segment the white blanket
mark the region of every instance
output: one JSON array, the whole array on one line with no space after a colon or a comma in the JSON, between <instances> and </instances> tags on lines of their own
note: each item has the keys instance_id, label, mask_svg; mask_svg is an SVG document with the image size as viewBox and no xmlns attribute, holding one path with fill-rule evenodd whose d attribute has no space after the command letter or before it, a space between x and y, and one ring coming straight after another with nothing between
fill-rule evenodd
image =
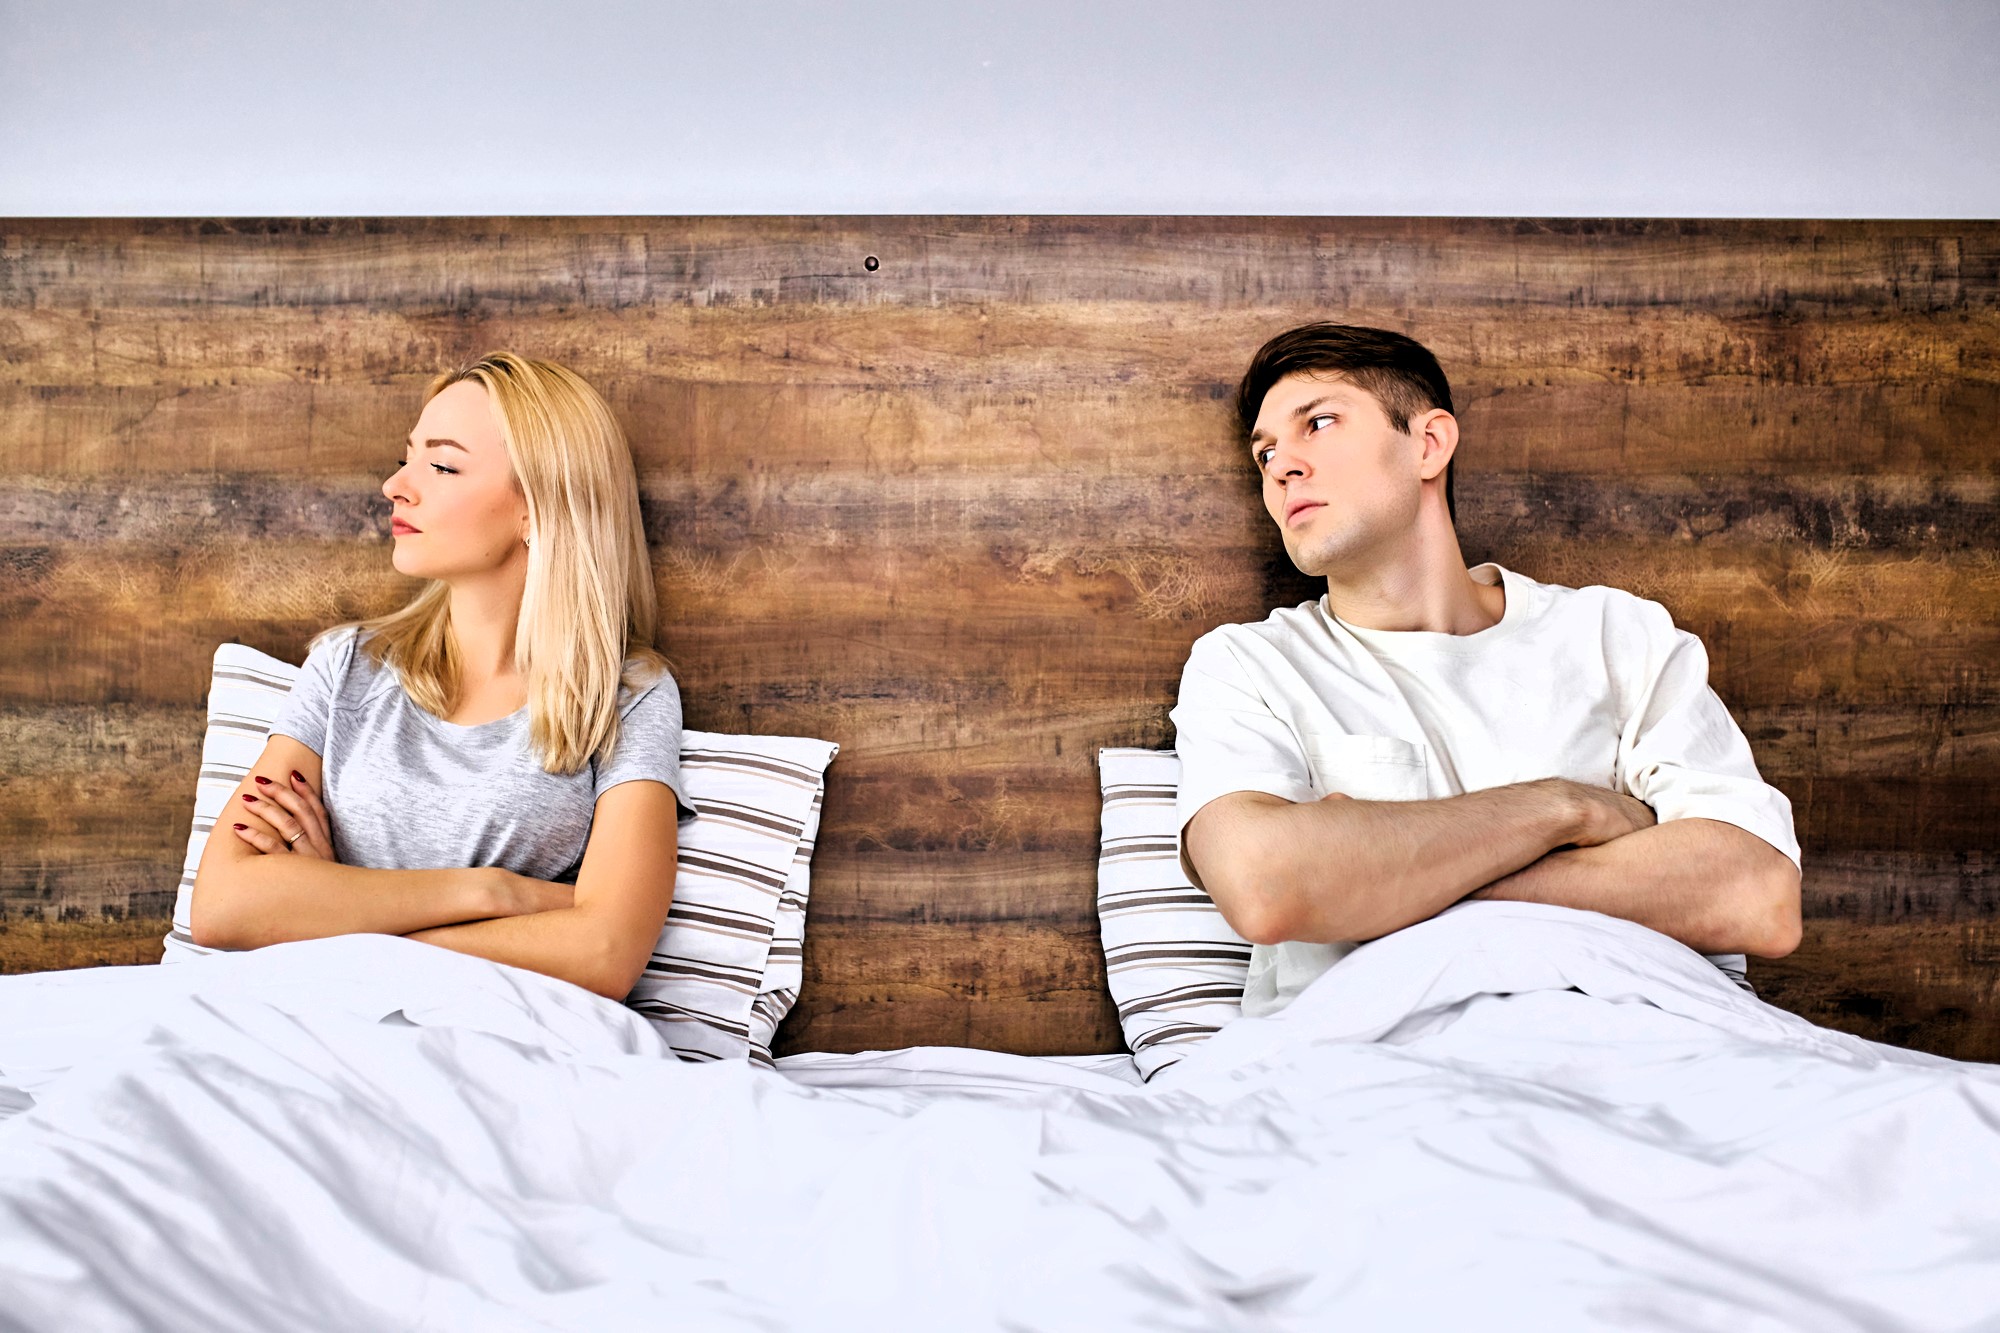
<instances>
[{"instance_id":1,"label":"white blanket","mask_svg":"<svg viewBox=\"0 0 2000 1333\"><path fill-rule=\"evenodd\" d=\"M981 1055L941 1081L907 1073L846 1089L829 1061L811 1061L809 1083L747 1066L678 1064L640 1017L564 984L391 937L349 937L182 965L0 978L0 1116L0 1236L0 1327L35 1329L1590 1329L2000 1329L2000 1080L1994 1068L1935 1060L1822 1031L1740 994L1694 954L1647 930L1586 912L1477 903L1354 952L1277 1018L1237 1023L1145 1089L1088 1066Z\"/></svg>"}]
</instances>

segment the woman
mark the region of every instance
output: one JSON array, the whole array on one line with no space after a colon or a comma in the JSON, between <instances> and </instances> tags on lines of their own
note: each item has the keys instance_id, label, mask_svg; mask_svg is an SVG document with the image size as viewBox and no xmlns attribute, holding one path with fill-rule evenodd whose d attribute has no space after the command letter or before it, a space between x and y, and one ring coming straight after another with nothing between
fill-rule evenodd
<instances>
[{"instance_id":1,"label":"woman","mask_svg":"<svg viewBox=\"0 0 2000 1333\"><path fill-rule=\"evenodd\" d=\"M430 582L406 608L320 635L252 773L238 788L203 853L192 890L191 929L196 945L230 950L362 931L397 934L560 978L620 1000L640 976L669 910L676 869L677 819L691 813L681 800L679 691L651 643L657 614L629 446L605 403L582 379L560 366L498 352L433 381L403 457L382 488L393 507L394 568Z\"/></svg>"}]
</instances>

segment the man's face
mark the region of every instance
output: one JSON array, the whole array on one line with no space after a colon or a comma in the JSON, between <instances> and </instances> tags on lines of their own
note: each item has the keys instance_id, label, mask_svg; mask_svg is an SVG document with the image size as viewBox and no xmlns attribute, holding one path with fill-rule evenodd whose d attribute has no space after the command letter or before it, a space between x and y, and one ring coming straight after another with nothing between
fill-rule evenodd
<instances>
[{"instance_id":1,"label":"man's face","mask_svg":"<svg viewBox=\"0 0 2000 1333\"><path fill-rule=\"evenodd\" d=\"M1263 500L1295 565L1306 574L1320 577L1387 540L1409 532L1415 522L1421 490L1421 439L1393 427L1376 396L1333 374L1300 373L1282 378L1264 396L1250 442L1251 459L1261 473Z\"/></svg>"}]
</instances>

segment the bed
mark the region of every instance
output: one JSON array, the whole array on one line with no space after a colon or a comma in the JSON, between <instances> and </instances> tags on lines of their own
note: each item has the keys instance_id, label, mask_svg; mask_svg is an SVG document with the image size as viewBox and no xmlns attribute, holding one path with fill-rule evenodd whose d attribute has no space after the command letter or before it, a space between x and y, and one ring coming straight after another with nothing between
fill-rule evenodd
<instances>
[{"instance_id":1,"label":"bed","mask_svg":"<svg viewBox=\"0 0 2000 1333\"><path fill-rule=\"evenodd\" d=\"M0 988L0 1106L36 1108L0 1126L0 1322L26 1328L1233 1329L1346 1328L1974 1329L2000 1315L2000 1071L1899 1050L1818 1028L1746 996L1690 951L1632 924L1561 908L1474 903L1355 952L1277 1018L1240 1021L1145 1086L1124 1057L1027 1057L955 1047L698 1064L675 1061L633 1011L531 974L381 936L308 943L181 967L56 973Z\"/></svg>"},{"instance_id":2,"label":"bed","mask_svg":"<svg viewBox=\"0 0 2000 1333\"><path fill-rule=\"evenodd\" d=\"M0 972L0 1046L0 1328L1579 1328L2000 1329L2000 1105L1991 1060L2000 1059L2000 599L1991 421L2000 415L2000 223L1148 218L579 219L9 220L0 231ZM1561 582L1608 581L1658 599L1709 644L1716 685L1800 819L1808 940L1744 996L1661 937L1593 915L1478 903L1355 953L1281 1018L1230 1024L1146 1080L1124 1047L1097 915L1101 748L1164 750L1177 671L1200 632L1302 597L1237 460L1226 396L1250 349L1276 328L1333 313L1406 331L1435 346L1458 387L1468 440L1458 492L1467 555ZM86 966L156 960L186 840L211 654L229 638L293 662L317 629L396 604L375 472L435 368L503 344L563 359L603 387L633 437L665 628L693 728L837 742L812 861L811 914L773 1064L677 1061L642 1016L525 973L368 936L170 968Z\"/></svg>"}]
</instances>

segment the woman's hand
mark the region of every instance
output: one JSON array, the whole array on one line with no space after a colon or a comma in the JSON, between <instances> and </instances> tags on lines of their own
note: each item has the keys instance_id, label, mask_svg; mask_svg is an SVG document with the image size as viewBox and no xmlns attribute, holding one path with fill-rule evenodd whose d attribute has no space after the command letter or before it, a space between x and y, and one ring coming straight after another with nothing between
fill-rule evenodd
<instances>
[{"instance_id":1,"label":"woman's hand","mask_svg":"<svg viewBox=\"0 0 2000 1333\"><path fill-rule=\"evenodd\" d=\"M254 792L242 792L232 824L235 835L262 853L302 855L330 862L338 861L331 847L329 816L318 794L296 768L289 774L289 782L280 782L260 774L253 777Z\"/></svg>"}]
</instances>

